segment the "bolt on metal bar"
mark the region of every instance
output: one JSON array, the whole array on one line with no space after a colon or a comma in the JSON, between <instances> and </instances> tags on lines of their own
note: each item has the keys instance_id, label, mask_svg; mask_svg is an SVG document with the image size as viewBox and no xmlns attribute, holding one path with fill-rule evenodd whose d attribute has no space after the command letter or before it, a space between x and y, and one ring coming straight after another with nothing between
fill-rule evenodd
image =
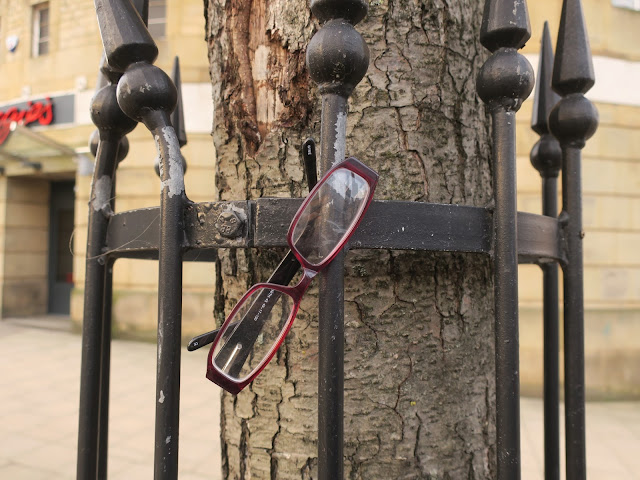
<instances>
[{"instance_id":1,"label":"bolt on metal bar","mask_svg":"<svg viewBox=\"0 0 640 480\"><path fill-rule=\"evenodd\" d=\"M561 232L566 250L566 261L562 263L564 299L564 361L565 395L566 466L566 480L584 480L586 476L585 407L584 361L584 311L583 256L582 240L584 236L582 225L581 150L597 129L598 115L594 105L583 95L595 84L595 78L585 23L580 0L564 0L562 10L552 80L552 89L563 97L552 110L549 117L549 129L558 140L562 148L562 211L560 215Z\"/></svg>"},{"instance_id":2,"label":"bolt on metal bar","mask_svg":"<svg viewBox=\"0 0 640 480\"><path fill-rule=\"evenodd\" d=\"M307 65L312 79L318 84L322 99L321 135L320 144L320 167L323 173L345 158L347 100L353 89L365 75L369 61L367 44L353 26L363 19L368 9L368 2L361 0L311 0L311 11L324 25L310 41L307 51ZM319 276L319 356L318 379L318 477L322 480L334 480L343 478L343 416L344 378L344 261L345 255L342 251Z\"/></svg>"},{"instance_id":3,"label":"bolt on metal bar","mask_svg":"<svg viewBox=\"0 0 640 480\"><path fill-rule=\"evenodd\" d=\"M374 200L349 244L349 248L368 249L391 249L479 253L490 254L492 250L492 212L489 208L443 204L434 204L404 201ZM262 198L252 201L230 201L190 203L185 208L185 222L186 234L184 259L188 261L211 261L216 248L275 248L287 246L286 236L290 223L302 200L293 198ZM117 213L110 220L107 235L108 257L125 258L157 259L159 231L159 206ZM557 218L518 211L517 220L519 263L558 261L561 257ZM246 217L241 237L225 238L216 227L221 212L228 211L231 206Z\"/></svg>"},{"instance_id":4,"label":"bolt on metal bar","mask_svg":"<svg viewBox=\"0 0 640 480\"><path fill-rule=\"evenodd\" d=\"M559 388L559 313L558 309L559 293L558 265L554 262L540 264L543 276L543 388L545 480L560 480ZM542 214L556 219L558 213L557 200L557 179L562 165L562 154L560 146L556 139L549 133L548 124L549 113L560 97L551 90L551 77L553 65L553 53L548 25L545 21L542 36L540 59L534 101L532 120L532 129L541 136L539 140L534 146L530 156L532 165L539 171L542 178Z\"/></svg>"},{"instance_id":5,"label":"bolt on metal bar","mask_svg":"<svg viewBox=\"0 0 640 480\"><path fill-rule=\"evenodd\" d=\"M488 106L492 117L494 210L493 259L494 267L495 335L497 474L498 480L516 480L520 478L519 368L517 227L516 188L515 114L533 88L533 71L527 60L516 51L530 38L530 27L526 2L486 0L480 37L481 43L493 53L482 67L477 80L478 94Z\"/></svg>"}]
</instances>

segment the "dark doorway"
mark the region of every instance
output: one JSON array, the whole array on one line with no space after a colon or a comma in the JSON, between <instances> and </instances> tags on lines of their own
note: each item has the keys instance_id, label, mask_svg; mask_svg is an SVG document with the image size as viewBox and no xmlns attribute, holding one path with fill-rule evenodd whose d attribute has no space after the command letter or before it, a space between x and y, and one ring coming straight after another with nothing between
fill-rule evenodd
<instances>
[{"instance_id":1,"label":"dark doorway","mask_svg":"<svg viewBox=\"0 0 640 480\"><path fill-rule=\"evenodd\" d=\"M59 181L51 183L50 212L49 261L49 286L48 309L49 313L70 314L70 299L73 286L73 257L70 246L70 242L74 227L74 181Z\"/></svg>"}]
</instances>

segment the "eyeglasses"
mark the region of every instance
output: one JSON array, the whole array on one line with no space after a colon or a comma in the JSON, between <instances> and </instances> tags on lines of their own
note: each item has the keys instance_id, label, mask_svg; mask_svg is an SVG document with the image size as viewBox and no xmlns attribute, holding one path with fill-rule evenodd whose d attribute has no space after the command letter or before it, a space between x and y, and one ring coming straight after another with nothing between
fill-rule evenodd
<instances>
[{"instance_id":1,"label":"eyeglasses","mask_svg":"<svg viewBox=\"0 0 640 480\"><path fill-rule=\"evenodd\" d=\"M287 241L293 253L303 268L303 275L298 284L292 287L273 283L259 283L250 288L235 306L217 334L210 349L207 364L207 378L232 394L237 394L257 377L266 366L279 348L291 327L303 296L315 275L327 266L343 248L359 224L372 199L379 174L352 157L334 166L311 191L295 215L288 232Z\"/></svg>"}]
</instances>

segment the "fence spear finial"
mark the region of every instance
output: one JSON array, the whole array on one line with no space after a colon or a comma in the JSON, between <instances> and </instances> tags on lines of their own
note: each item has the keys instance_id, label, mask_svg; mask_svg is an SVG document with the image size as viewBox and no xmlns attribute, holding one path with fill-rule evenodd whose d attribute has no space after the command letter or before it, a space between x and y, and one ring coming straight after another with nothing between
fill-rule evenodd
<instances>
[{"instance_id":1,"label":"fence spear finial","mask_svg":"<svg viewBox=\"0 0 640 480\"><path fill-rule=\"evenodd\" d=\"M559 100L559 96L552 90L551 85L554 57L548 24L545 20L541 43L541 49L535 89L532 119L532 129L537 133L541 135L549 133L548 124L548 117L550 112L553 107Z\"/></svg>"},{"instance_id":2,"label":"fence spear finial","mask_svg":"<svg viewBox=\"0 0 640 480\"><path fill-rule=\"evenodd\" d=\"M131 64L140 61L153 63L157 57L158 50L140 15L130 0L95 0L96 12L105 53L110 67L114 70L122 72Z\"/></svg>"},{"instance_id":3,"label":"fence spear finial","mask_svg":"<svg viewBox=\"0 0 640 480\"><path fill-rule=\"evenodd\" d=\"M596 109L593 105L584 95L595 83L595 77L584 17L580 0L564 0L562 10L552 80L552 89L563 97L552 110L549 117L549 129L562 145L570 145L582 148L587 140L595 133L598 123L598 114Z\"/></svg>"},{"instance_id":4,"label":"fence spear finial","mask_svg":"<svg viewBox=\"0 0 640 480\"><path fill-rule=\"evenodd\" d=\"M146 27L148 25L149 4L149 0L130 0L139 14Z\"/></svg>"},{"instance_id":5,"label":"fence spear finial","mask_svg":"<svg viewBox=\"0 0 640 480\"><path fill-rule=\"evenodd\" d=\"M572 93L585 93L595 84L595 76L585 21L580 0L564 0L563 5L557 42L552 84L554 90L561 95L566 95Z\"/></svg>"},{"instance_id":6,"label":"fence spear finial","mask_svg":"<svg viewBox=\"0 0 640 480\"><path fill-rule=\"evenodd\" d=\"M172 71L171 78L177 90L177 104L170 118L178 139L180 147L181 147L187 144L187 140L184 117L182 96L179 57L175 55Z\"/></svg>"},{"instance_id":7,"label":"fence spear finial","mask_svg":"<svg viewBox=\"0 0 640 480\"><path fill-rule=\"evenodd\" d=\"M526 0L486 0L484 10L480 36L480 40L483 46L492 52L497 50L502 47L515 48L517 49L522 48L531 36L531 29Z\"/></svg>"},{"instance_id":8,"label":"fence spear finial","mask_svg":"<svg viewBox=\"0 0 640 480\"><path fill-rule=\"evenodd\" d=\"M560 98L551 88L551 81L553 62L554 57L548 25L545 21L542 37L540 57L534 99L532 121L532 129L542 137L533 147L530 156L531 163L540 173L544 178L557 177L560 171L562 162L562 153L558 141L549 133L548 118L552 109Z\"/></svg>"},{"instance_id":9,"label":"fence spear finial","mask_svg":"<svg viewBox=\"0 0 640 480\"><path fill-rule=\"evenodd\" d=\"M526 58L517 52L530 37L530 26L527 8L525 0L486 0L480 38L482 44L493 53L483 65L478 75L476 83L478 95L491 109L502 108L516 112L532 91L534 80L533 70Z\"/></svg>"}]
</instances>

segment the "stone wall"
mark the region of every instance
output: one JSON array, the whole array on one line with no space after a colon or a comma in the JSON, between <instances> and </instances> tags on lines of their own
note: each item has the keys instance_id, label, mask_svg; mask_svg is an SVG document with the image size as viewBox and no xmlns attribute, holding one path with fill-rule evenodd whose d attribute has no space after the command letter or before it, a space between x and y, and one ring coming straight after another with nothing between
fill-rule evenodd
<instances>
[{"instance_id":1,"label":"stone wall","mask_svg":"<svg viewBox=\"0 0 640 480\"><path fill-rule=\"evenodd\" d=\"M593 100L599 112L600 122L597 132L587 143L583 153L583 202L585 290L585 353L587 394L592 398L605 398L625 396L640 396L640 343L636 340L640 334L640 161L640 97L637 92L638 79L634 80L640 72L640 47L631 39L640 28L640 13L613 7L610 1L582 0L594 61L596 85L586 96ZM523 392L537 395L542 393L542 273L536 265L520 266L521 356L521 380ZM530 163L529 152L539 137L531 130L532 98L523 105L518 117L518 210L541 213L541 178ZM533 62L537 61L543 22L548 19L554 47L559 21L561 2L545 0L529 3L533 35L524 51Z\"/></svg>"},{"instance_id":2,"label":"stone wall","mask_svg":"<svg viewBox=\"0 0 640 480\"><path fill-rule=\"evenodd\" d=\"M2 275L2 316L43 314L47 312L48 287L49 205L49 183L40 179L28 178L2 178L0 182L0 237L2 244L0 260Z\"/></svg>"}]
</instances>

